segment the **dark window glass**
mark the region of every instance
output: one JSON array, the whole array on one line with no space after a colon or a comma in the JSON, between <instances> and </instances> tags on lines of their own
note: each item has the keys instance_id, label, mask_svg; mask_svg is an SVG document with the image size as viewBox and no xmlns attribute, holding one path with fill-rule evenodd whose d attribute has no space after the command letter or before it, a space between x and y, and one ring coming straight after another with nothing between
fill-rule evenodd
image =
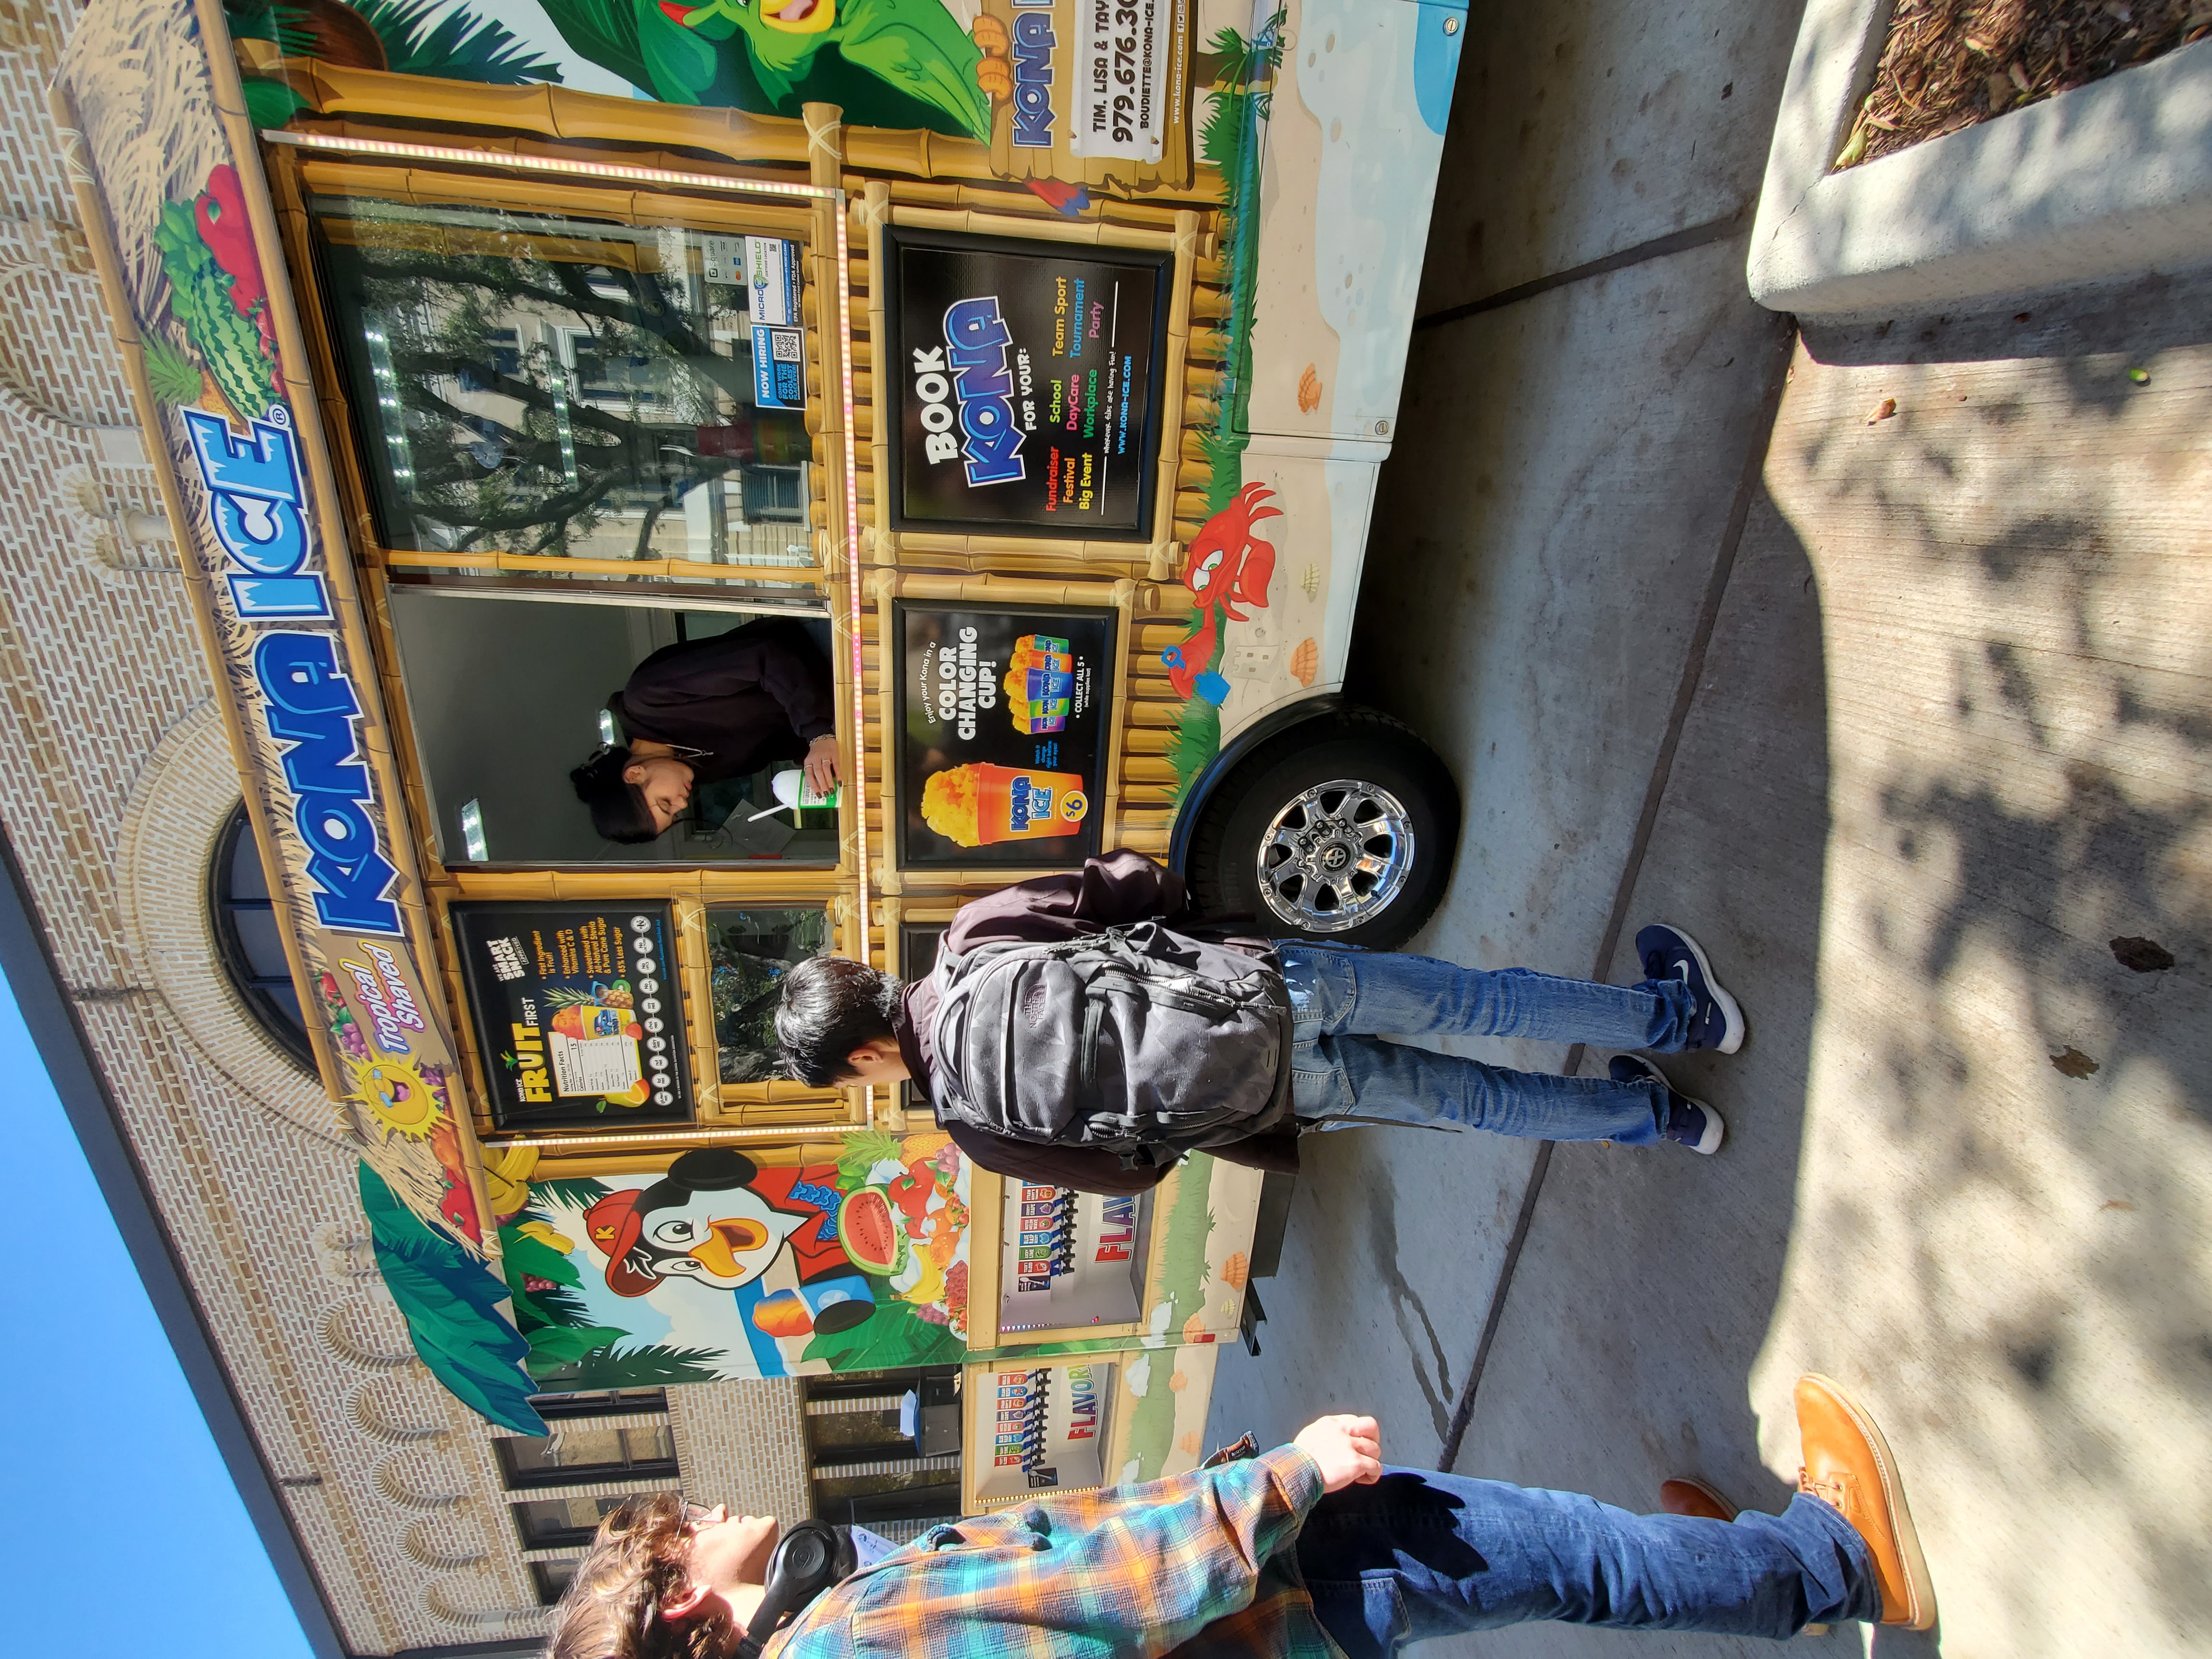
<instances>
[{"instance_id":1,"label":"dark window glass","mask_svg":"<svg viewBox=\"0 0 2212 1659\"><path fill-rule=\"evenodd\" d=\"M292 1061L303 1071L313 1071L313 1054L284 951L282 933L246 811L241 801L220 833L210 869L209 897L213 930L222 968L255 1020Z\"/></svg>"},{"instance_id":2,"label":"dark window glass","mask_svg":"<svg viewBox=\"0 0 2212 1659\"><path fill-rule=\"evenodd\" d=\"M839 1524L868 1524L874 1521L958 1517L962 1511L958 1470L953 1469L899 1474L818 1480L812 1484L816 1518Z\"/></svg>"},{"instance_id":3,"label":"dark window glass","mask_svg":"<svg viewBox=\"0 0 2212 1659\"><path fill-rule=\"evenodd\" d=\"M390 594L390 613L422 768L437 823L441 856L450 865L481 860L514 865L734 861L755 859L834 862L839 851L836 811L822 806L794 814L778 807L772 781L796 762L779 761L754 773L702 783L693 793L691 808L659 841L631 846L603 840L568 777L607 735L624 736L606 704L649 653L684 640L697 640L759 620L758 611L672 611L612 603L543 603L453 586L399 586ZM813 632L828 665L830 641L827 622L801 619Z\"/></svg>"},{"instance_id":4,"label":"dark window glass","mask_svg":"<svg viewBox=\"0 0 2212 1659\"><path fill-rule=\"evenodd\" d=\"M524 1548L561 1548L589 1544L599 1522L634 1496L652 1496L648 1494L628 1494L620 1496L575 1497L528 1501L510 1505Z\"/></svg>"},{"instance_id":5,"label":"dark window glass","mask_svg":"<svg viewBox=\"0 0 2212 1659\"><path fill-rule=\"evenodd\" d=\"M641 1477L676 1477L677 1467L672 1431L665 1424L629 1428L595 1427L586 1422L562 1427L550 1436L505 1437L495 1442L507 1485L511 1488L580 1484L597 1480Z\"/></svg>"},{"instance_id":6,"label":"dark window glass","mask_svg":"<svg viewBox=\"0 0 2212 1659\"><path fill-rule=\"evenodd\" d=\"M577 1559L531 1563L530 1569L541 1605L550 1606L557 1602L573 1581L580 1563Z\"/></svg>"},{"instance_id":7,"label":"dark window glass","mask_svg":"<svg viewBox=\"0 0 2212 1659\"><path fill-rule=\"evenodd\" d=\"M793 964L826 952L832 944L827 913L817 908L715 907L708 911L708 948L721 1080L726 1083L757 1082L777 1075L774 1016L782 976Z\"/></svg>"},{"instance_id":8,"label":"dark window glass","mask_svg":"<svg viewBox=\"0 0 2212 1659\"><path fill-rule=\"evenodd\" d=\"M659 1388L532 1396L531 1403L543 1420L661 1412L666 1409L666 1393Z\"/></svg>"},{"instance_id":9,"label":"dark window glass","mask_svg":"<svg viewBox=\"0 0 2212 1659\"><path fill-rule=\"evenodd\" d=\"M746 287L708 279L700 239L684 230L494 208L318 197L309 205L380 534L398 549L811 565L811 550L784 556L781 526L758 548L740 498L744 468L802 466L811 453L802 411L755 407Z\"/></svg>"}]
</instances>

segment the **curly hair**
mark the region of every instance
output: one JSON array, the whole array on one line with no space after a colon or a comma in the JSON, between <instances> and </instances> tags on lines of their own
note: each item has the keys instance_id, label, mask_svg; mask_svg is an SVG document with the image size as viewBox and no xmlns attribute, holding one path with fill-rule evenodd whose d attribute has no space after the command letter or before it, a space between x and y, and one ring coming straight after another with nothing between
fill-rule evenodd
<instances>
[{"instance_id":1,"label":"curly hair","mask_svg":"<svg viewBox=\"0 0 2212 1659\"><path fill-rule=\"evenodd\" d=\"M553 1632L545 1650L545 1659L721 1659L738 1634L721 1612L676 1621L660 1617L661 1605L680 1595L689 1583L690 1539L684 1501L673 1492L627 1501L601 1522L591 1547L555 1610Z\"/></svg>"}]
</instances>

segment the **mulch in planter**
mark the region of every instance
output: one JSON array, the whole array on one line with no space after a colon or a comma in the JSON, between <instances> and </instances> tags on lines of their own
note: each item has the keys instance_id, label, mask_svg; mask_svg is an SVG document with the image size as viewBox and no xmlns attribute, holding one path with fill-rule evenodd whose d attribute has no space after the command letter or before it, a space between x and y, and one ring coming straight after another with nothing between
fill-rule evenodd
<instances>
[{"instance_id":1,"label":"mulch in planter","mask_svg":"<svg viewBox=\"0 0 2212 1659\"><path fill-rule=\"evenodd\" d=\"M1840 170L1978 123L2157 58L2212 33L2212 0L1897 0L1884 52L1870 91L1834 166Z\"/></svg>"}]
</instances>

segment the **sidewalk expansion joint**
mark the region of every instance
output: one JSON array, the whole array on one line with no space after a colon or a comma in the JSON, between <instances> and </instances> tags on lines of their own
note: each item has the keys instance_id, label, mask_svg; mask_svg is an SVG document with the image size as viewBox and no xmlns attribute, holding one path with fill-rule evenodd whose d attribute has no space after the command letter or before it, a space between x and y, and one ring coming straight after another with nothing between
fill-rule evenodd
<instances>
[{"instance_id":1,"label":"sidewalk expansion joint","mask_svg":"<svg viewBox=\"0 0 2212 1659\"><path fill-rule=\"evenodd\" d=\"M1416 318L1412 327L1417 332L1510 306L1575 283L1748 233L1752 204L1747 204L1731 215L1651 240L1595 260Z\"/></svg>"}]
</instances>

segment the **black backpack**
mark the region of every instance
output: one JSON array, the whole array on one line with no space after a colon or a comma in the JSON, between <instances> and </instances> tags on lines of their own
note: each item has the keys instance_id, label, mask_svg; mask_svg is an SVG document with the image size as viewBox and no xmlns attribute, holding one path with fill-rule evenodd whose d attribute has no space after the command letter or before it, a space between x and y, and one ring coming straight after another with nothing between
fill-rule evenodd
<instances>
[{"instance_id":1,"label":"black backpack","mask_svg":"<svg viewBox=\"0 0 2212 1659\"><path fill-rule=\"evenodd\" d=\"M934 1022L933 1105L939 1115L1021 1142L1091 1147L1118 1154L1127 1168L1158 1168L1191 1151L1273 1129L1290 1114L1291 1011L1275 957L1205 941L1148 921L1052 944L994 943L940 957L934 973L940 998Z\"/></svg>"}]
</instances>

